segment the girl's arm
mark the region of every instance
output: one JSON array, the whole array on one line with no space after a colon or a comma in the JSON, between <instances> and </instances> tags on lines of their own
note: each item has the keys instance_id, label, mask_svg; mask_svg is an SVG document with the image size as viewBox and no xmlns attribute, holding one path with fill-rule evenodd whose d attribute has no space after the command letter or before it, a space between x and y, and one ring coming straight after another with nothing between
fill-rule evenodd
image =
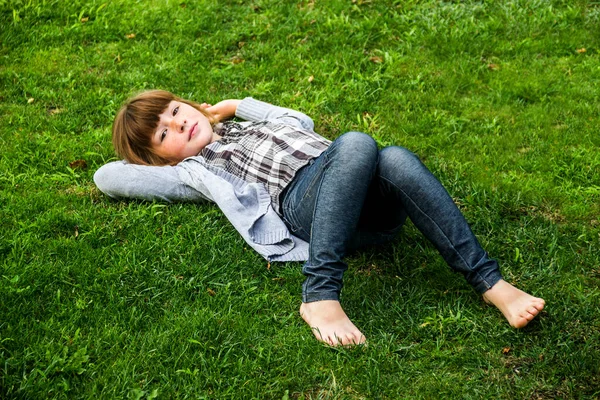
<instances>
[{"instance_id":1,"label":"girl's arm","mask_svg":"<svg viewBox=\"0 0 600 400\"><path fill-rule=\"evenodd\" d=\"M237 100L231 99L222 101L214 105L204 103L202 106L206 107L206 110L215 116L218 121L222 121L231 118L235 116L248 121L254 121L273 120L297 127L302 129L313 130L314 124L311 118L300 112L286 108L276 106L249 97L242 100Z\"/></svg>"},{"instance_id":2,"label":"girl's arm","mask_svg":"<svg viewBox=\"0 0 600 400\"><path fill-rule=\"evenodd\" d=\"M205 107L206 111L207 111L213 115L217 121L221 121L232 118L236 115L236 111L238 106L243 100L229 99L228 100L224 100L214 105L204 103L200 106Z\"/></svg>"},{"instance_id":3,"label":"girl's arm","mask_svg":"<svg viewBox=\"0 0 600 400\"><path fill-rule=\"evenodd\" d=\"M138 199L151 201L156 200L171 202L179 201L186 202L197 202L211 199L209 192L205 187L201 186L196 189L185 184L180 177L180 173L185 173L179 166L145 166L127 163L123 161L118 161L106 164L98 169L94 175L94 181L99 189L108 196L116 198Z\"/></svg>"},{"instance_id":4,"label":"girl's arm","mask_svg":"<svg viewBox=\"0 0 600 400\"><path fill-rule=\"evenodd\" d=\"M277 106L248 97L241 102L237 108L235 116L250 121L273 120L279 121L283 123L312 131L314 130L314 123L311 118L301 112L286 108Z\"/></svg>"}]
</instances>

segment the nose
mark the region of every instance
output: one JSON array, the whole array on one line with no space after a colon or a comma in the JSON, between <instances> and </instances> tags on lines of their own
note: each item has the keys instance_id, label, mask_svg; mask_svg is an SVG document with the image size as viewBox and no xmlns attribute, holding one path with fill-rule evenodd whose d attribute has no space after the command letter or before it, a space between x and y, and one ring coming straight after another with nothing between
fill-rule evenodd
<instances>
[{"instance_id":1,"label":"nose","mask_svg":"<svg viewBox=\"0 0 600 400\"><path fill-rule=\"evenodd\" d=\"M184 118L179 119L174 117L171 121L171 128L178 133L183 133L187 122Z\"/></svg>"}]
</instances>

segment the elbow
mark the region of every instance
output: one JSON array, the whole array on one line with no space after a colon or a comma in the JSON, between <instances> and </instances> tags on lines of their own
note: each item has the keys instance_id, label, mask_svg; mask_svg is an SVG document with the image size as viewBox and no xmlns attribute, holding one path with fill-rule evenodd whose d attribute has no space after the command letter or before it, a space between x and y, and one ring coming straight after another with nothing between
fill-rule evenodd
<instances>
[{"instance_id":1,"label":"elbow","mask_svg":"<svg viewBox=\"0 0 600 400\"><path fill-rule=\"evenodd\" d=\"M100 167L94 174L93 178L94 182L100 191L106 195L110 197L115 198L119 197L118 183L119 181L118 176L118 172L115 163L110 163Z\"/></svg>"},{"instance_id":2,"label":"elbow","mask_svg":"<svg viewBox=\"0 0 600 400\"><path fill-rule=\"evenodd\" d=\"M304 127L304 128L309 130L314 131L314 122L310 117L306 116L302 120L302 124Z\"/></svg>"},{"instance_id":3,"label":"elbow","mask_svg":"<svg viewBox=\"0 0 600 400\"><path fill-rule=\"evenodd\" d=\"M285 113L282 117L290 122L294 120L293 125L300 126L304 129L309 130L314 130L314 123L312 119L305 114L299 113L293 112L295 113Z\"/></svg>"}]
</instances>

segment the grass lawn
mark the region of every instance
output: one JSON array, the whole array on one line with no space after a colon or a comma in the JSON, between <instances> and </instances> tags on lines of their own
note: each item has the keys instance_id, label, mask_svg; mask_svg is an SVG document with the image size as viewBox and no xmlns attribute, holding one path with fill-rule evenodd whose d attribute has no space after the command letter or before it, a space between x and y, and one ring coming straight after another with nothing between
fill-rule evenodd
<instances>
[{"instance_id":1,"label":"grass lawn","mask_svg":"<svg viewBox=\"0 0 600 400\"><path fill-rule=\"evenodd\" d=\"M0 0L0 398L262 398L285 399L507 398L598 398L600 393L600 6L596 1L558 0L453 1L415 0L242 1L142 0ZM315 120L316 130L331 140L351 129L369 132L383 146L397 143L415 151L451 192L489 253L499 260L506 280L547 301L547 308L537 320L519 332L509 327L498 311L484 304L459 275L451 273L429 243L409 223L396 244L350 256L342 302L349 315L370 341L368 347L335 350L318 344L298 314L302 276L300 263L269 264L247 246L217 208L210 204L170 204L113 201L98 191L91 178L97 168L115 158L109 137L112 120L121 103L134 92L157 87L203 103L249 96L305 112Z\"/></svg>"}]
</instances>

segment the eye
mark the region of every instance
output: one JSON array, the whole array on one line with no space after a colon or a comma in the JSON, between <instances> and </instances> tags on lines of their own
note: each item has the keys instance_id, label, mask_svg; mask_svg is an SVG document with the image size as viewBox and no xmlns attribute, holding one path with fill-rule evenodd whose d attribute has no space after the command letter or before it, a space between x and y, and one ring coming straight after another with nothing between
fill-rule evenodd
<instances>
[{"instance_id":1,"label":"eye","mask_svg":"<svg viewBox=\"0 0 600 400\"><path fill-rule=\"evenodd\" d=\"M164 142L163 141L167 133L167 130L166 129L162 131L160 137L160 142Z\"/></svg>"},{"instance_id":2,"label":"eye","mask_svg":"<svg viewBox=\"0 0 600 400\"><path fill-rule=\"evenodd\" d=\"M180 106L178 106L174 108L173 111L173 116L174 116L178 113L179 107Z\"/></svg>"}]
</instances>

